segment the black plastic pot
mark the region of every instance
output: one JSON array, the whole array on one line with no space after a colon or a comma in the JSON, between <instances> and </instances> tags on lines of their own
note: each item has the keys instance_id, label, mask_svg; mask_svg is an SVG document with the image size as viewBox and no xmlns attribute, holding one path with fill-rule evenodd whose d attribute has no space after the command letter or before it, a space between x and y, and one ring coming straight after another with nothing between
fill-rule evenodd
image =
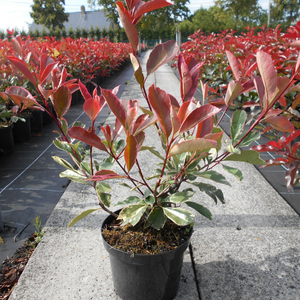
<instances>
[{"instance_id":1,"label":"black plastic pot","mask_svg":"<svg viewBox=\"0 0 300 300\"><path fill-rule=\"evenodd\" d=\"M4 156L14 152L14 142L12 130L13 128L13 124L9 124L8 126L2 127L0 125L0 156Z\"/></svg>"},{"instance_id":2,"label":"black plastic pot","mask_svg":"<svg viewBox=\"0 0 300 300\"><path fill-rule=\"evenodd\" d=\"M43 128L43 111L37 110L33 110L31 111L32 115L32 118L30 119L31 123L31 131L34 132L41 132Z\"/></svg>"},{"instance_id":3,"label":"black plastic pot","mask_svg":"<svg viewBox=\"0 0 300 300\"><path fill-rule=\"evenodd\" d=\"M30 113L23 113L21 117L25 119L25 122L18 120L14 125L13 129L13 133L14 141L17 142L21 142L27 140L31 138L31 124L30 119L32 116L32 114Z\"/></svg>"},{"instance_id":4,"label":"black plastic pot","mask_svg":"<svg viewBox=\"0 0 300 300\"><path fill-rule=\"evenodd\" d=\"M189 244L191 236L189 237L190 238L177 248L168 252L159 254L151 255L132 254L118 250L109 245L102 236L104 245L110 256L111 268L115 292L124 300L136 300L140 299L147 300L166 300L173 299L177 294L179 287L184 252L187 248ZM108 216L102 224L102 230L106 224L110 224L115 218L112 216Z\"/></svg>"},{"instance_id":5,"label":"black plastic pot","mask_svg":"<svg viewBox=\"0 0 300 300\"><path fill-rule=\"evenodd\" d=\"M48 125L52 123L53 121L52 117L49 115L47 111L43 111L43 125ZM52 102L49 101L47 104L49 108L51 111L52 113L53 107ZM45 105L41 105L44 107L45 109Z\"/></svg>"}]
</instances>

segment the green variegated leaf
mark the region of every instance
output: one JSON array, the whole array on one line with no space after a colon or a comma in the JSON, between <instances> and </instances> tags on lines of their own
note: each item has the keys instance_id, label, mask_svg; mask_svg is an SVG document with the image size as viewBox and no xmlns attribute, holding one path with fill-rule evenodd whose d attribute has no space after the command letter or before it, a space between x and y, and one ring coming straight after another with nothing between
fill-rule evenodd
<instances>
[{"instance_id":1,"label":"green variegated leaf","mask_svg":"<svg viewBox=\"0 0 300 300\"><path fill-rule=\"evenodd\" d=\"M187 152L191 152L198 151L208 150L212 148L217 148L218 144L216 141L203 138L194 138L196 139L182 141L174 145L171 149L169 154L170 156Z\"/></svg>"},{"instance_id":2,"label":"green variegated leaf","mask_svg":"<svg viewBox=\"0 0 300 300\"><path fill-rule=\"evenodd\" d=\"M97 189L97 193L102 202L105 206L110 207L111 203L111 194L107 193L101 193L101 192L99 193Z\"/></svg>"},{"instance_id":3,"label":"green variegated leaf","mask_svg":"<svg viewBox=\"0 0 300 300\"><path fill-rule=\"evenodd\" d=\"M115 161L113 157L109 156L110 157L107 157L103 159L103 163L100 165L100 169L110 169L113 165Z\"/></svg>"},{"instance_id":4,"label":"green variegated leaf","mask_svg":"<svg viewBox=\"0 0 300 300\"><path fill-rule=\"evenodd\" d=\"M54 145L59 149L67 152L68 153L73 155L73 151L69 143L60 141L59 140L55 140L54 142L53 140Z\"/></svg>"},{"instance_id":5,"label":"green variegated leaf","mask_svg":"<svg viewBox=\"0 0 300 300\"><path fill-rule=\"evenodd\" d=\"M237 141L237 137L240 135L243 130L245 122L247 118L247 115L245 111L241 110L238 110L234 112L231 124L231 132L232 144L235 145Z\"/></svg>"},{"instance_id":6,"label":"green variegated leaf","mask_svg":"<svg viewBox=\"0 0 300 300\"><path fill-rule=\"evenodd\" d=\"M197 203L189 201L185 202L186 204L196 210L196 211L204 216L209 219L212 220L212 215L211 213L208 209L201 205Z\"/></svg>"},{"instance_id":7,"label":"green variegated leaf","mask_svg":"<svg viewBox=\"0 0 300 300\"><path fill-rule=\"evenodd\" d=\"M81 162L81 164L80 164L82 169L85 171L89 174L91 174L91 172L90 165L86 162Z\"/></svg>"},{"instance_id":8,"label":"green variegated leaf","mask_svg":"<svg viewBox=\"0 0 300 300\"><path fill-rule=\"evenodd\" d=\"M163 209L161 207L155 206L150 213L146 222L145 227L146 228L152 225L153 228L157 230L161 229L164 225L167 218L164 213Z\"/></svg>"},{"instance_id":9,"label":"green variegated leaf","mask_svg":"<svg viewBox=\"0 0 300 300\"><path fill-rule=\"evenodd\" d=\"M134 188L126 183L119 183L119 185L126 187L130 189Z\"/></svg>"},{"instance_id":10,"label":"green variegated leaf","mask_svg":"<svg viewBox=\"0 0 300 300\"><path fill-rule=\"evenodd\" d=\"M141 200L136 196L131 196L126 199L122 201L117 202L116 206L121 206L122 204L122 206L126 205L126 206L130 204L139 202Z\"/></svg>"},{"instance_id":11,"label":"green variegated leaf","mask_svg":"<svg viewBox=\"0 0 300 300\"><path fill-rule=\"evenodd\" d=\"M153 195L150 195L145 198L144 199L145 202L150 205L153 206L154 202L155 204L155 199Z\"/></svg>"},{"instance_id":12,"label":"green variegated leaf","mask_svg":"<svg viewBox=\"0 0 300 300\"><path fill-rule=\"evenodd\" d=\"M111 186L107 183L102 181L98 181L96 187L97 192L100 193L105 193L110 192L112 191Z\"/></svg>"},{"instance_id":13,"label":"green variegated leaf","mask_svg":"<svg viewBox=\"0 0 300 300\"><path fill-rule=\"evenodd\" d=\"M76 171L70 163L64 159L56 156L52 156L52 157L54 160L54 161L58 163L64 167L72 171L76 172Z\"/></svg>"},{"instance_id":14,"label":"green variegated leaf","mask_svg":"<svg viewBox=\"0 0 300 300\"><path fill-rule=\"evenodd\" d=\"M210 171L198 172L194 172L193 174L199 177L206 178L222 184L225 184L230 186L229 182L226 179L223 175L215 171L211 170Z\"/></svg>"},{"instance_id":15,"label":"green variegated leaf","mask_svg":"<svg viewBox=\"0 0 300 300\"><path fill-rule=\"evenodd\" d=\"M67 170L63 172L58 175L63 178L65 177L68 178L73 181L76 182L84 184L89 184L89 182L85 180L87 179L87 178L83 176L82 176L75 172L70 170Z\"/></svg>"},{"instance_id":16,"label":"green variegated leaf","mask_svg":"<svg viewBox=\"0 0 300 300\"><path fill-rule=\"evenodd\" d=\"M164 214L172 221L176 224L180 226L184 226L193 223L194 219L194 215L190 212L187 210L180 208L163 207Z\"/></svg>"},{"instance_id":17,"label":"green variegated leaf","mask_svg":"<svg viewBox=\"0 0 300 300\"><path fill-rule=\"evenodd\" d=\"M116 140L114 144L116 153L118 154L124 149L126 142L125 144L125 140L118 140L117 142Z\"/></svg>"},{"instance_id":18,"label":"green variegated leaf","mask_svg":"<svg viewBox=\"0 0 300 300\"><path fill-rule=\"evenodd\" d=\"M238 148L236 148L232 145L228 145L226 149L227 152L232 153L240 154L241 152L242 151Z\"/></svg>"},{"instance_id":19,"label":"green variegated leaf","mask_svg":"<svg viewBox=\"0 0 300 300\"><path fill-rule=\"evenodd\" d=\"M265 165L266 163L265 161L261 159L258 152L254 150L245 150L240 152L242 153L240 154L232 154L226 157L224 160L231 161L240 161L250 163L250 164Z\"/></svg>"},{"instance_id":20,"label":"green variegated leaf","mask_svg":"<svg viewBox=\"0 0 300 300\"><path fill-rule=\"evenodd\" d=\"M146 203L142 203L140 204L136 204L130 205L124 208L120 213L118 217L118 220L122 220L122 226L123 226L130 223L133 226L135 226L139 221L145 212L148 206Z\"/></svg>"},{"instance_id":21,"label":"green variegated leaf","mask_svg":"<svg viewBox=\"0 0 300 300\"><path fill-rule=\"evenodd\" d=\"M63 118L61 118L61 123L62 129L65 135L67 135L68 125L67 121Z\"/></svg>"},{"instance_id":22,"label":"green variegated leaf","mask_svg":"<svg viewBox=\"0 0 300 300\"><path fill-rule=\"evenodd\" d=\"M216 188L216 187L209 184L204 183L200 182L194 182L193 185L197 186L200 190L200 191L204 192L214 200L217 205L218 200L222 201L220 202L224 204L225 204L223 193L221 190Z\"/></svg>"},{"instance_id":23,"label":"green variegated leaf","mask_svg":"<svg viewBox=\"0 0 300 300\"><path fill-rule=\"evenodd\" d=\"M241 171L238 169L224 165L221 166L225 169L223 170L225 170L233 175L240 181L244 180L243 179L243 176Z\"/></svg>"},{"instance_id":24,"label":"green variegated leaf","mask_svg":"<svg viewBox=\"0 0 300 300\"><path fill-rule=\"evenodd\" d=\"M181 203L188 201L194 195L194 191L190 188L187 189L180 192L175 193L166 198L163 202Z\"/></svg>"},{"instance_id":25,"label":"green variegated leaf","mask_svg":"<svg viewBox=\"0 0 300 300\"><path fill-rule=\"evenodd\" d=\"M239 147L248 146L254 141L259 139L261 134L260 132L250 132L245 138L239 145ZM237 143L241 138L243 137L238 137Z\"/></svg>"},{"instance_id":26,"label":"green variegated leaf","mask_svg":"<svg viewBox=\"0 0 300 300\"><path fill-rule=\"evenodd\" d=\"M72 227L72 226L85 217L90 214L97 210L101 209L102 208L97 208L95 209L90 209L83 212L77 216L69 223L68 228Z\"/></svg>"}]
</instances>

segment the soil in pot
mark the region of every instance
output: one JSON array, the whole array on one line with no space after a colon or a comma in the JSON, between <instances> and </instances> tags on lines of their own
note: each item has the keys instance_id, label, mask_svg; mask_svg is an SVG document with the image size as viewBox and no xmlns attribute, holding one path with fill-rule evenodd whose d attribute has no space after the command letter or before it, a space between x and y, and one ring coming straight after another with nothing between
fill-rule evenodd
<instances>
[{"instance_id":1,"label":"soil in pot","mask_svg":"<svg viewBox=\"0 0 300 300\"><path fill-rule=\"evenodd\" d=\"M115 292L124 300L134 300L138 299L149 300L169 300L174 298L178 292L182 268L184 251L188 247L192 232L192 228L188 227L178 227L170 222L166 222L165 228L158 231L152 228L144 229L143 223L136 227L128 226L121 228L115 225L113 216L109 216L104 222L102 226L103 238L104 246L109 254L112 274ZM112 245L105 241L105 236ZM116 248L124 249L125 251L117 249Z\"/></svg>"},{"instance_id":2,"label":"soil in pot","mask_svg":"<svg viewBox=\"0 0 300 300\"><path fill-rule=\"evenodd\" d=\"M13 124L9 123L1 124L0 122L0 156L4 156L14 152L14 142L12 128L13 130Z\"/></svg>"}]
</instances>

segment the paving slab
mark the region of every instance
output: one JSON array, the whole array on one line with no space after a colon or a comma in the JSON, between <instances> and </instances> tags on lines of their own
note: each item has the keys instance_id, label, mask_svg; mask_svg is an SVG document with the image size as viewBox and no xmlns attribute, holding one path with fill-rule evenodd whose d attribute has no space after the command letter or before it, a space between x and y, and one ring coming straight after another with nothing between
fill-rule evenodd
<instances>
[{"instance_id":1,"label":"paving slab","mask_svg":"<svg viewBox=\"0 0 300 300\"><path fill-rule=\"evenodd\" d=\"M227 204L217 204L205 194L198 192L193 199L209 208L214 216L212 222L199 215L196 216L194 233L192 237L190 250L185 253L179 293L175 299L227 300L252 299L258 300L271 299L300 299L300 268L299 263L300 253L299 217L253 166L243 163L231 162L227 165L241 169L245 179L240 183L231 175L227 176L232 184L222 187ZM35 251L11 296L10 299L42 299L119 299L113 289L108 256L102 244L100 233L100 226L106 215L101 211L91 214L70 229L66 228L71 219L84 210L97 207L97 200L91 188L71 182L56 206L46 225L44 238ZM163 84L173 96L179 98L179 81L165 65L149 78L148 86L154 82L158 85L163 80ZM121 96L125 99L137 99L145 105L133 78ZM127 197L128 190L111 182L114 186L112 198L116 202ZM148 158L141 167L147 173L151 173L153 169L152 161ZM146 142L159 148L159 144L153 133ZM148 152L140 152L141 159L149 157ZM143 71L145 68L147 53L142 61ZM113 118L108 117L107 124L113 124ZM96 152L96 157L102 158L104 153ZM219 171L224 172L220 166Z\"/></svg>"}]
</instances>

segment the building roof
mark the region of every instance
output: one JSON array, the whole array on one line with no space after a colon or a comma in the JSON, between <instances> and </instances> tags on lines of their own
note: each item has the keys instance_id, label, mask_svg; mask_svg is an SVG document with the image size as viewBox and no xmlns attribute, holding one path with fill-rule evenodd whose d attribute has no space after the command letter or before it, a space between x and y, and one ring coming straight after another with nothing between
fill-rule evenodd
<instances>
[{"instance_id":1,"label":"building roof","mask_svg":"<svg viewBox=\"0 0 300 300\"><path fill-rule=\"evenodd\" d=\"M113 30L115 24L111 21L106 18L104 11L101 10L97 11L85 11L85 9L83 5L81 8L81 12L79 12L69 13L69 17L68 22L64 22L64 25L67 32L71 26L73 30L76 30L76 28L90 30L91 26L95 28L99 27L100 31L101 30L105 27L108 31L111 26ZM40 32L43 30L43 25L38 25L34 23L30 24L28 29L34 32L37 28Z\"/></svg>"}]
</instances>

